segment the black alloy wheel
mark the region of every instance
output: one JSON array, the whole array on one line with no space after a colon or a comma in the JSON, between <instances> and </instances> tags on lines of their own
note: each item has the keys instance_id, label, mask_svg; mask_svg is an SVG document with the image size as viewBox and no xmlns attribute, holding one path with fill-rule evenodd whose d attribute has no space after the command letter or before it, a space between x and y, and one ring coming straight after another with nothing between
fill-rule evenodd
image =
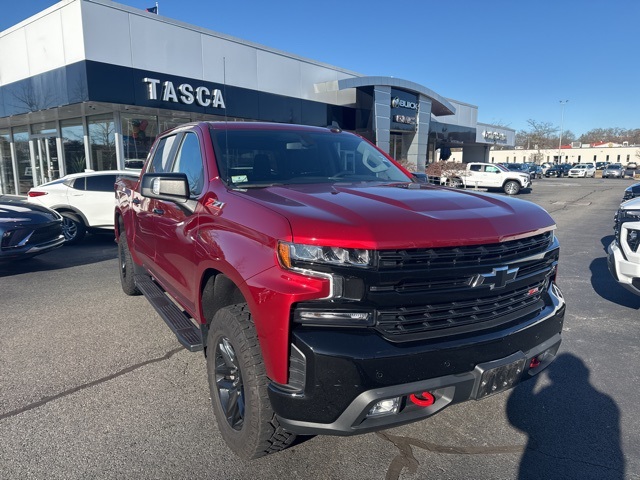
<instances>
[{"instance_id":1,"label":"black alloy wheel","mask_svg":"<svg viewBox=\"0 0 640 480\"><path fill-rule=\"evenodd\" d=\"M245 416L245 403L244 388L241 371L236 356L234 348L227 337L221 337L217 344L215 354L215 378L219 399L227 421L230 427L237 431L241 430Z\"/></svg>"}]
</instances>

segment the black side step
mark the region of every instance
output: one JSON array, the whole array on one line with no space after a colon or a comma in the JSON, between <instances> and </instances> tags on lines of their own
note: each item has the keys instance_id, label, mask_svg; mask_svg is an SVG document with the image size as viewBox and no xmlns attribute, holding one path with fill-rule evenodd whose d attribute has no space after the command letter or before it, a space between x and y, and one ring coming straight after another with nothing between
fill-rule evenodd
<instances>
[{"instance_id":1,"label":"black side step","mask_svg":"<svg viewBox=\"0 0 640 480\"><path fill-rule=\"evenodd\" d=\"M147 275L135 275L135 284L173 332L176 336L178 340L184 347L193 352L203 350L203 346L201 333L199 329L185 312L181 311L175 303L171 301L164 291Z\"/></svg>"}]
</instances>

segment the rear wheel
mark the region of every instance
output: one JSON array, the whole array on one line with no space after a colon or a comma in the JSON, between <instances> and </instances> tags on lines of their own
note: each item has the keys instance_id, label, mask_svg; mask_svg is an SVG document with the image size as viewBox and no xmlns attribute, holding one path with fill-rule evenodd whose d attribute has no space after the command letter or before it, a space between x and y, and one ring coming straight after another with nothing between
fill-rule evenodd
<instances>
[{"instance_id":1,"label":"rear wheel","mask_svg":"<svg viewBox=\"0 0 640 480\"><path fill-rule=\"evenodd\" d=\"M295 434L286 431L280 426L269 401L267 388L268 382L256 331L247 304L237 304L220 309L212 319L207 340L207 367L211 398L220 433L231 450L243 459L253 459L285 449L295 440Z\"/></svg>"},{"instance_id":2,"label":"rear wheel","mask_svg":"<svg viewBox=\"0 0 640 480\"><path fill-rule=\"evenodd\" d=\"M60 212L63 218L63 236L64 234L66 244L73 244L77 243L84 238L86 231L86 227L82 219L75 214L67 212Z\"/></svg>"},{"instance_id":3,"label":"rear wheel","mask_svg":"<svg viewBox=\"0 0 640 480\"><path fill-rule=\"evenodd\" d=\"M508 181L504 184L503 188L504 192L509 195L517 195L520 190L520 184L516 181Z\"/></svg>"},{"instance_id":4,"label":"rear wheel","mask_svg":"<svg viewBox=\"0 0 640 480\"><path fill-rule=\"evenodd\" d=\"M135 286L134 275L135 268L128 245L125 232L123 230L120 234L118 241L118 256L120 268L120 279L122 288L125 294L132 296L141 294L140 290Z\"/></svg>"}]
</instances>

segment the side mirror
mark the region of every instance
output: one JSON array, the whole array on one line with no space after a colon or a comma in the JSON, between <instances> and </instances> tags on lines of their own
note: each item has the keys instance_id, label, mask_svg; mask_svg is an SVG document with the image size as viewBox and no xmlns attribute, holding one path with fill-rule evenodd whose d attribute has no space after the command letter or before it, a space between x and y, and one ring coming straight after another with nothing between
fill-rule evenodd
<instances>
[{"instance_id":1,"label":"side mirror","mask_svg":"<svg viewBox=\"0 0 640 480\"><path fill-rule=\"evenodd\" d=\"M184 203L188 201L190 197L190 192L188 180L186 174L182 173L147 173L142 176L141 185L141 194L145 197L169 201L176 203Z\"/></svg>"},{"instance_id":2,"label":"side mirror","mask_svg":"<svg viewBox=\"0 0 640 480\"><path fill-rule=\"evenodd\" d=\"M417 173L417 172L412 174L414 179L418 182L421 183L429 183L429 176L424 173Z\"/></svg>"}]
</instances>

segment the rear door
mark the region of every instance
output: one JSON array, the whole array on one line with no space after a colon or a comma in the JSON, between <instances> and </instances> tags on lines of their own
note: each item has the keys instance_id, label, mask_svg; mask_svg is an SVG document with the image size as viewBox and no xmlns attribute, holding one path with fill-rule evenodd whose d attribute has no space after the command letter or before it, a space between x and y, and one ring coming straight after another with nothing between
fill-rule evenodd
<instances>
[{"instance_id":1,"label":"rear door","mask_svg":"<svg viewBox=\"0 0 640 480\"><path fill-rule=\"evenodd\" d=\"M88 226L95 228L113 228L115 199L114 192L114 186L116 179L116 174L111 174L88 175L84 180L84 190L74 188L69 190L68 197L69 204L84 215Z\"/></svg>"}]
</instances>

